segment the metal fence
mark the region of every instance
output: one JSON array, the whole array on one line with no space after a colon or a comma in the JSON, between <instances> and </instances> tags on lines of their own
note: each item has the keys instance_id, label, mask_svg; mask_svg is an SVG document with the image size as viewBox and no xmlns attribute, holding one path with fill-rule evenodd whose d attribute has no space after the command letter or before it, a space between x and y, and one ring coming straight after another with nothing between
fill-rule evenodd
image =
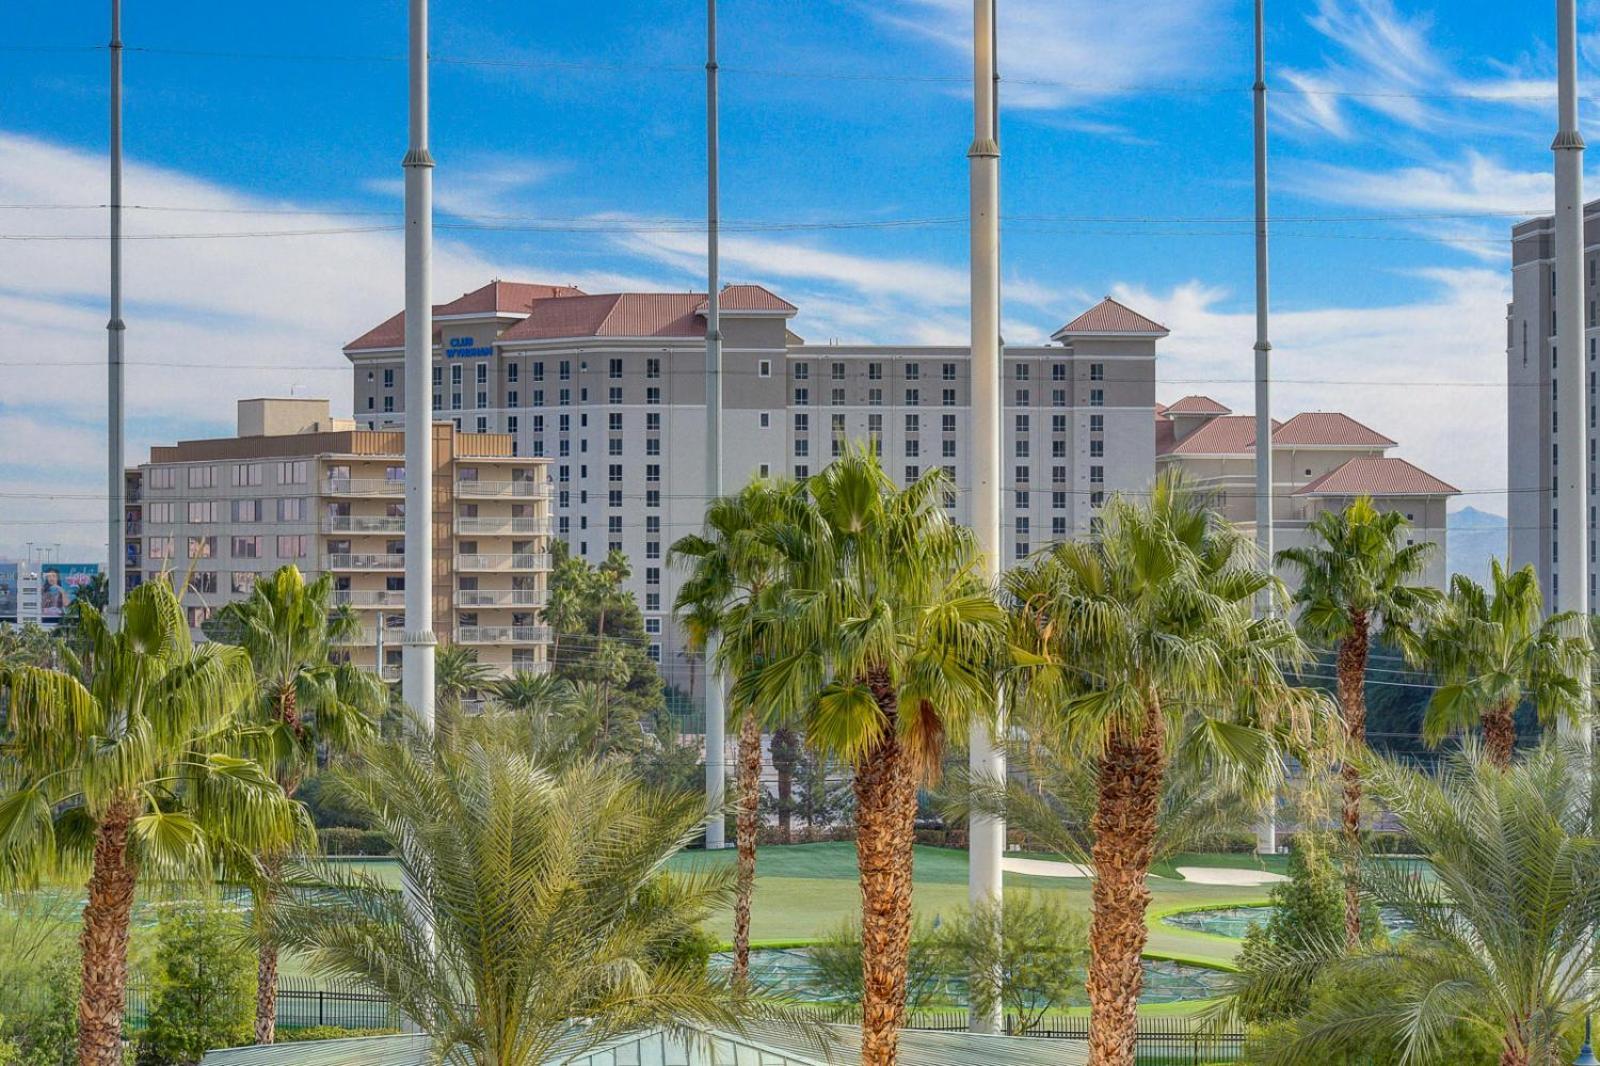
<instances>
[{"instance_id":1,"label":"metal fence","mask_svg":"<svg viewBox=\"0 0 1600 1066\"><path fill-rule=\"evenodd\" d=\"M282 977L279 982L277 1023L280 1028L293 1029L327 1026L349 1029L401 1029L402 1024L401 1011L384 996L347 984L326 984L302 978ZM125 1021L129 1031L140 1031L146 1026L153 997L148 981L134 978L128 983Z\"/></svg>"},{"instance_id":2,"label":"metal fence","mask_svg":"<svg viewBox=\"0 0 1600 1066\"><path fill-rule=\"evenodd\" d=\"M1137 1066L1196 1066L1234 1061L1241 1055L1246 1033L1238 1028L1216 1029L1192 1018L1178 1017L1141 1018L1138 1027ZM1005 1017L1005 1034L1087 1041L1089 1036L1089 1020L1082 1016L1049 1016L1024 1035L1020 1016L1008 1013ZM966 1031L969 1018L964 1010L908 1010L904 1022L904 1028L935 1031ZM801 1015L818 1021L853 1024L859 1022L859 1013L846 1008L800 1008Z\"/></svg>"}]
</instances>

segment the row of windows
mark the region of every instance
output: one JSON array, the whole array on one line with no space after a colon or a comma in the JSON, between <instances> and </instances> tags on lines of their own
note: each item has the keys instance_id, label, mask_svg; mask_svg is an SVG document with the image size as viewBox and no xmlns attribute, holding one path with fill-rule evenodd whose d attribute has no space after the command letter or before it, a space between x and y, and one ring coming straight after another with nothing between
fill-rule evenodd
<instances>
[{"instance_id":1,"label":"row of windows","mask_svg":"<svg viewBox=\"0 0 1600 1066\"><path fill-rule=\"evenodd\" d=\"M187 501L180 511L178 502L170 501L152 501L145 505L144 517L151 524L171 524L180 520L179 515L190 524L212 524L228 521L239 523L268 521L265 515L272 514L278 522L288 523L306 521L310 513L309 499L302 497L287 497L274 500L248 499Z\"/></svg>"},{"instance_id":2,"label":"row of windows","mask_svg":"<svg viewBox=\"0 0 1600 1066\"><path fill-rule=\"evenodd\" d=\"M295 535L281 535L274 537L277 559L301 559L310 555L312 539L309 535ZM268 538L257 535L231 538L231 558L265 558L264 546ZM145 551L149 559L176 559L176 538L169 535L146 538ZM192 560L218 557L218 536L204 536L187 538L188 558Z\"/></svg>"},{"instance_id":3,"label":"row of windows","mask_svg":"<svg viewBox=\"0 0 1600 1066\"><path fill-rule=\"evenodd\" d=\"M229 464L228 481L234 487L263 486L268 466L275 468L276 485L296 485L308 483L310 464L307 460ZM188 488L214 488L221 484L218 467L214 465L193 465L187 467L185 479ZM149 468L145 481L146 486L153 489L176 489L179 482L179 467L163 465Z\"/></svg>"},{"instance_id":4,"label":"row of windows","mask_svg":"<svg viewBox=\"0 0 1600 1066\"><path fill-rule=\"evenodd\" d=\"M797 386L793 389L792 398L793 407L810 407L810 388ZM829 402L831 406L849 406L846 390L840 386L830 389ZM880 388L868 388L865 406L884 406L884 391ZM946 388L941 391L940 406L949 407L960 406L956 389ZM1051 394L1051 407L1069 407L1067 389L1052 389ZM1031 390L1024 388L1015 390L1013 406L1022 407L1031 406ZM1089 390L1088 405L1092 407L1105 406L1104 389L1094 388ZM906 389L902 406L913 407L920 406L920 389Z\"/></svg>"}]
</instances>

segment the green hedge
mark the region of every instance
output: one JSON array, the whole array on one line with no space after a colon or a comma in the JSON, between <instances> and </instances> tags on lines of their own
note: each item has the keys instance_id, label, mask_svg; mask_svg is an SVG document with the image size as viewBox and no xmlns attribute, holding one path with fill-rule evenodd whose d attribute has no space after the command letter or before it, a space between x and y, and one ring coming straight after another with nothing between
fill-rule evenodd
<instances>
[{"instance_id":1,"label":"green hedge","mask_svg":"<svg viewBox=\"0 0 1600 1066\"><path fill-rule=\"evenodd\" d=\"M386 856L392 854L392 846L386 837L375 831L351 827L334 827L317 831L323 853L332 856Z\"/></svg>"}]
</instances>

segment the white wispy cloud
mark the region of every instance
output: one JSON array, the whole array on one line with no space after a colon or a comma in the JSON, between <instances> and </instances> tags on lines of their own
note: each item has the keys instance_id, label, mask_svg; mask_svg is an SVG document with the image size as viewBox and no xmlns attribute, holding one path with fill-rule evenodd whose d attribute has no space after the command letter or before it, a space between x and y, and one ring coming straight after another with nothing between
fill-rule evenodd
<instances>
[{"instance_id":1,"label":"white wispy cloud","mask_svg":"<svg viewBox=\"0 0 1600 1066\"><path fill-rule=\"evenodd\" d=\"M1099 3L1082 0L1009 0L999 6L998 40L1005 105L1018 108L1058 108L1068 103L1100 99L1128 89L1190 77L1207 69L1225 43L1231 5L1218 0L1143 0L1139 3ZM938 42L961 56L971 57L972 6L968 0L900 0L870 7L874 17Z\"/></svg>"}]
</instances>

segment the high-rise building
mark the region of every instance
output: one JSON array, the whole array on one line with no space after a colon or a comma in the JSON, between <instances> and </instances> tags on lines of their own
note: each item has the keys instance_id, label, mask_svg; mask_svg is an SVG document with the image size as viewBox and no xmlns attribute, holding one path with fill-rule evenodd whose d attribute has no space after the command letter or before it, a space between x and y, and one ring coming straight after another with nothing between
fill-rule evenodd
<instances>
[{"instance_id":1,"label":"high-rise building","mask_svg":"<svg viewBox=\"0 0 1600 1066\"><path fill-rule=\"evenodd\" d=\"M670 621L679 578L666 563L674 539L701 530L705 505L705 295L701 293L584 293L569 287L496 281L435 308L436 344L430 404L462 434L504 433L518 455L547 458L553 475L555 531L579 557L598 562L615 548L632 560L631 590L638 596L654 655L671 681L687 688L692 667L679 661L685 646ZM730 285L722 291L725 486L731 491L756 476L805 476L824 467L847 441L873 440L889 473L902 481L942 466L958 488L949 505L953 518L966 521L971 448L969 350L964 346L811 344L789 329L797 307L758 285ZM1108 493L1145 490L1152 474L1156 342L1168 335L1166 328L1109 298L1055 331L1050 343L1004 349L1005 566L1048 543L1084 533ZM397 314L344 347L354 371L354 417L370 431L400 425L404 410L403 315Z\"/></svg>"},{"instance_id":2,"label":"high-rise building","mask_svg":"<svg viewBox=\"0 0 1600 1066\"><path fill-rule=\"evenodd\" d=\"M1561 521L1587 522L1589 603L1592 612L1596 606L1595 489L1597 298L1597 261L1600 257L1600 200L1585 206L1584 276L1585 337L1568 340L1557 336L1555 301L1557 289L1553 217L1546 216L1523 221L1512 228L1512 299L1507 312L1508 426L1508 492L1509 560L1516 568L1532 563L1538 571L1546 604L1558 603L1556 531ZM1559 449L1556 442L1560 361L1575 350L1586 366L1587 443L1589 466L1586 500L1561 500L1558 488Z\"/></svg>"},{"instance_id":3,"label":"high-rise building","mask_svg":"<svg viewBox=\"0 0 1600 1066\"><path fill-rule=\"evenodd\" d=\"M1423 580L1441 589L1446 583L1446 513L1448 502L1459 490L1401 458L1387 454L1398 443L1341 412L1303 412L1273 426L1272 447L1274 537L1276 550L1308 544L1307 527L1321 512L1341 510L1357 497L1368 496L1380 511L1400 511L1410 523L1409 539L1438 544ZM1210 494L1226 519L1253 532L1256 518L1255 416L1237 415L1208 396L1187 396L1167 406L1158 405L1156 416L1156 469L1180 469L1191 484ZM1298 577L1293 567L1279 573L1291 583Z\"/></svg>"},{"instance_id":4,"label":"high-rise building","mask_svg":"<svg viewBox=\"0 0 1600 1066\"><path fill-rule=\"evenodd\" d=\"M290 562L312 577L332 573L336 602L355 608L363 624L350 657L363 666L381 662L386 679L399 679L404 598L404 439L401 431L358 429L348 420L330 420L328 400L255 399L239 402L238 436L152 447L150 461L132 473L126 549L129 569L141 582L165 574L181 589L190 624L198 628L221 604L247 596L257 579ZM546 460L514 453L512 437L503 433L458 433L450 422L434 423L434 630L441 640L476 648L481 662L500 673L545 670L549 637L541 618L550 563L550 490Z\"/></svg>"}]
</instances>

